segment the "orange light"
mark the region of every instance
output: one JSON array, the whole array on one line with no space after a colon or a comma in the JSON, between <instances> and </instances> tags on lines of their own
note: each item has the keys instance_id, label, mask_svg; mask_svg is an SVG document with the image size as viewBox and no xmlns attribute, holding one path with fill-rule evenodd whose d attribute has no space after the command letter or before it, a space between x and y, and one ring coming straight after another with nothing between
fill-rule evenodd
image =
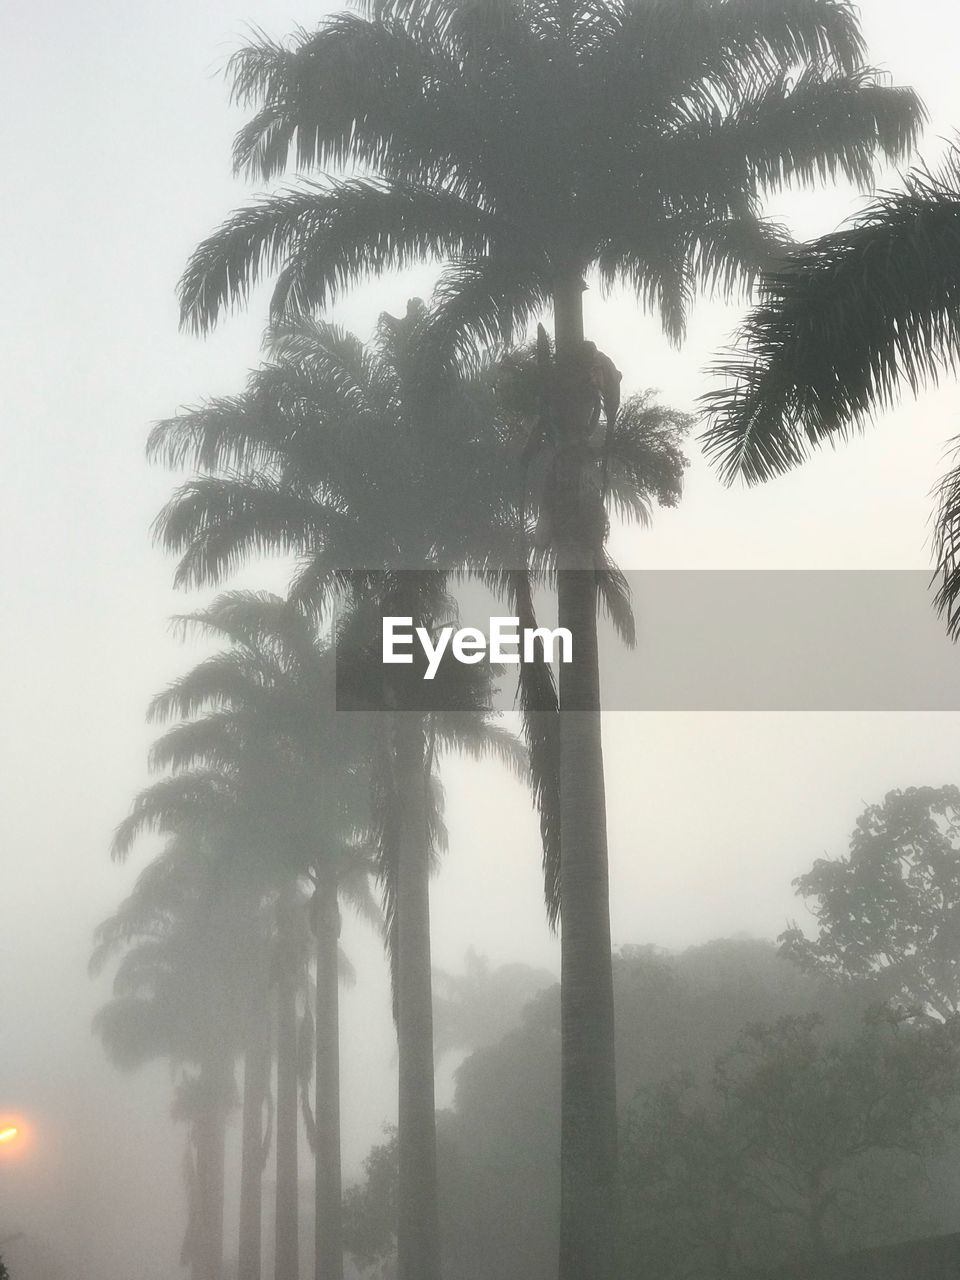
<instances>
[{"instance_id":1,"label":"orange light","mask_svg":"<svg viewBox=\"0 0 960 1280\"><path fill-rule=\"evenodd\" d=\"M29 1136L28 1129L21 1115L8 1113L4 1114L0 1113L0 1161L4 1162L10 1159L19 1159L25 1154L29 1144L28 1140Z\"/></svg>"}]
</instances>

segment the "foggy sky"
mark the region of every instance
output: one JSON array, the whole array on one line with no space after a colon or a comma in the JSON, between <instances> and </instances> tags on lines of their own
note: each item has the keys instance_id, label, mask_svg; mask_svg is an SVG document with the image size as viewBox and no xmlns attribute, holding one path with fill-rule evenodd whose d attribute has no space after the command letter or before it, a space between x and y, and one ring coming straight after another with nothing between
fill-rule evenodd
<instances>
[{"instance_id":1,"label":"foggy sky","mask_svg":"<svg viewBox=\"0 0 960 1280\"><path fill-rule=\"evenodd\" d=\"M249 192L230 175L230 140L238 123L217 70L251 24L277 35L318 20L325 7L245 1L133 5L96 0L84 5L49 2L8 8L0 51L5 197L2 209L3 489L0 516L4 621L0 972L0 1104L34 1116L34 1149L20 1166L0 1165L0 1231L53 1232L76 1253L75 1274L106 1279L174 1275L181 1228L180 1134L168 1123L169 1093L163 1067L130 1079L114 1073L89 1035L89 1020L106 989L85 978L91 928L115 907L152 850L119 869L106 856L110 832L145 779L146 700L191 658L167 633L166 618L192 601L170 589L172 565L150 546L149 527L173 480L142 460L148 424L203 396L234 391L258 356L263 296L203 341L178 333L174 286L190 249ZM789 882L817 856L842 850L859 810L892 787L960 781L960 716L953 714L618 714L605 723L614 940L676 947L735 932L772 937L797 910ZM695 461L680 508L658 515L651 531L615 532L612 551L629 568L924 568L929 562L929 495L960 417L960 391L950 384L890 413L861 439L762 489L726 491ZM559 947L542 922L536 825L525 792L496 767L450 764L446 776L451 852L433 892L435 964L455 970L470 945L496 962L516 959L557 968ZM358 986L344 997L344 1125L347 1171L352 1174L393 1108L394 1052L380 942L351 924L343 940L358 968ZM873 61L925 96L932 118L922 154L933 161L960 122L955 56L960 23L953 0L865 0L863 20ZM625 390L659 386L665 401L690 410L706 382L701 372L734 328L739 308L702 304L678 353L626 297L589 291L586 329L623 369ZM402 313L408 295L428 292L432 273L422 270L357 291L334 315L366 337L381 309ZM829 230L861 203L848 189L778 198L770 207L801 235ZM243 585L282 587L277 566L245 572Z\"/></svg>"}]
</instances>

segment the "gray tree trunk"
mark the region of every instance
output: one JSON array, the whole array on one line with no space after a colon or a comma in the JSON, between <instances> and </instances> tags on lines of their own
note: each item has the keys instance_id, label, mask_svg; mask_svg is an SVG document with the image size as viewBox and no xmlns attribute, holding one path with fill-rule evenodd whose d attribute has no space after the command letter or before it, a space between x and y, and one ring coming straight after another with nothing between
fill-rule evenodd
<instances>
[{"instance_id":1,"label":"gray tree trunk","mask_svg":"<svg viewBox=\"0 0 960 1280\"><path fill-rule=\"evenodd\" d=\"M223 1046L213 1042L205 1055L200 1076L201 1112L197 1124L197 1161L196 1170L197 1220L196 1253L192 1270L195 1280L222 1280L223 1259L224 1156L229 1063L225 1060Z\"/></svg>"},{"instance_id":2,"label":"gray tree trunk","mask_svg":"<svg viewBox=\"0 0 960 1280\"><path fill-rule=\"evenodd\" d=\"M396 712L395 746L401 813L397 888L399 1089L398 1126L399 1166L398 1265L399 1280L439 1280L440 1272L429 893L429 847L427 826L424 721L418 713Z\"/></svg>"},{"instance_id":3,"label":"gray tree trunk","mask_svg":"<svg viewBox=\"0 0 960 1280\"><path fill-rule=\"evenodd\" d=\"M299 1280L298 1057L297 992L293 902L291 894L285 894L278 907L277 1021L277 1058L275 1280Z\"/></svg>"},{"instance_id":4,"label":"gray tree trunk","mask_svg":"<svg viewBox=\"0 0 960 1280\"><path fill-rule=\"evenodd\" d=\"M334 875L320 879L317 924L317 951L315 1009L315 1280L343 1280L342 1203L338 955L340 926L337 883Z\"/></svg>"},{"instance_id":5,"label":"gray tree trunk","mask_svg":"<svg viewBox=\"0 0 960 1280\"><path fill-rule=\"evenodd\" d=\"M241 1177L239 1223L238 1280L261 1280L262 1254L262 1176L264 1164L263 1110L269 1084L270 1062L270 1033L267 994L265 986L259 983L251 995L244 1058L244 1080L242 1106Z\"/></svg>"},{"instance_id":6,"label":"gray tree trunk","mask_svg":"<svg viewBox=\"0 0 960 1280\"><path fill-rule=\"evenodd\" d=\"M573 634L573 662L560 667L561 961L561 1197L560 1280L614 1280L616 1263L618 1158L612 962L609 914L608 862L597 640L596 554L604 537L594 511L589 511L591 484L585 484L585 468L598 465L573 444L560 451L558 466L560 508L554 533L558 562L558 622ZM556 353L559 375L576 363L583 339L582 298L579 272L572 272L555 293ZM575 438L581 424L569 421L561 425Z\"/></svg>"}]
</instances>

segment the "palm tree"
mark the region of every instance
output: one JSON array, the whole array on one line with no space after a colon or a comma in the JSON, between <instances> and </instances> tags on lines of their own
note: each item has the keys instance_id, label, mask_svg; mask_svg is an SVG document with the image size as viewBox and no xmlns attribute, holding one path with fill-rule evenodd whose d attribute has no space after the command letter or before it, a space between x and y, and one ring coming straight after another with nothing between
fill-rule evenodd
<instances>
[{"instance_id":1,"label":"palm tree","mask_svg":"<svg viewBox=\"0 0 960 1280\"><path fill-rule=\"evenodd\" d=\"M184 324L205 330L266 273L277 272L273 318L326 305L347 285L420 259L446 260L431 317L436 348L451 359L506 340L548 306L553 310L561 399L556 429L565 446L556 463L566 495L558 552L561 623L573 630L578 661L564 671L560 760L563 1023L561 1280L612 1274L615 1228L616 1116L605 814L596 650L596 564L602 533L588 479L594 461L583 443L583 285L590 270L606 285L625 284L662 317L668 335L681 337L687 301L696 287L746 284L784 246L784 234L759 216L759 195L787 181L807 182L840 174L866 183L876 152L898 159L913 142L922 114L913 94L882 85L866 65L857 16L843 0L797 0L782 6L759 0L692 0L670 5L634 0L375 0L359 15L337 15L287 47L260 37L233 60L235 97L255 111L234 145L236 168L271 180L294 158L299 174L334 168L349 175L274 192L241 210L195 251L181 283ZM401 1280L431 1280L437 1270L401 1257Z\"/></svg>"},{"instance_id":2,"label":"palm tree","mask_svg":"<svg viewBox=\"0 0 960 1280\"><path fill-rule=\"evenodd\" d=\"M332 326L299 321L272 334L273 361L252 376L245 395L214 401L158 426L150 450L175 466L191 460L205 473L183 485L159 520L159 535L167 546L182 553L178 582L216 581L246 556L266 548L301 554L292 595L322 612L339 602L350 606L339 623L341 652L357 654L361 689L369 687L369 668L363 666L375 618L392 612L431 626L451 616L450 567L472 562L507 565L516 537L515 477L506 452L487 438L489 389L463 387L454 379L437 390L427 406L414 379L418 308L405 321L383 317L374 351ZM516 740L489 717L486 672L456 664L446 679L450 710L430 715L410 707L407 685L392 688L392 709L378 717L375 772L377 857L389 926L399 1044L399 1138L402 1181L400 1248L416 1275L435 1275L438 1264L434 1081L428 878L441 835L435 767L444 749L495 753L514 767L526 767Z\"/></svg>"},{"instance_id":3,"label":"palm tree","mask_svg":"<svg viewBox=\"0 0 960 1280\"><path fill-rule=\"evenodd\" d=\"M182 1255L195 1280L221 1280L223 1255L224 1142L227 1114L234 1101L233 1060L241 1039L241 975L245 965L243 920L237 913L237 902L219 894L219 871L210 849L192 839L177 836L140 876L131 895L97 931L91 969L96 974L117 952L123 953L114 978L113 997L96 1015L93 1026L115 1064L129 1071L156 1057L170 1057L180 1069L173 1118L188 1122L190 1134L185 1162L189 1211Z\"/></svg>"},{"instance_id":4,"label":"palm tree","mask_svg":"<svg viewBox=\"0 0 960 1280\"><path fill-rule=\"evenodd\" d=\"M809 452L826 442L838 442L863 429L874 414L891 406L904 385L915 393L954 366L960 353L960 152L955 145L938 173L920 167L908 175L902 189L882 194L849 226L799 247L782 267L763 276L761 300L739 330L737 348L715 366L727 383L704 398L711 417L704 435L706 450L728 482L741 477L751 484L767 480L803 462ZM960 466L956 462L941 482L935 528L935 551L941 583L935 601L953 639L960 634Z\"/></svg>"},{"instance_id":5,"label":"palm tree","mask_svg":"<svg viewBox=\"0 0 960 1280\"><path fill-rule=\"evenodd\" d=\"M264 852L271 832L284 855L284 832L297 829L301 818L276 801L290 798L274 781L287 775L269 767L264 752L260 751L256 772L251 766L252 752L241 758L216 714L202 720L175 726L156 743L151 754L155 767L177 762L180 771L151 784L137 795L127 818L119 825L114 841L115 856L125 858L139 835L152 831L214 841L222 851L217 891L226 896L233 882L259 886L255 901L266 915L257 928L260 943L246 965L234 964L231 972L247 995L253 994L253 1010L245 1008L241 1018L246 1031L263 986L274 990L277 1067L276 1156L277 1177L275 1273L279 1280L295 1280L298 1273L299 1199L299 1108L302 1016L309 1003L307 926L309 898L300 879L280 857L279 865ZM262 1076L243 1091L252 1111L244 1114L241 1181L242 1200L249 1215L241 1220L241 1268L245 1274L256 1274L259 1264L261 1174L266 1154L261 1125L264 1098L258 1087ZM175 686L155 700L157 713L178 695ZM247 1043L247 1050L258 1057L264 1047ZM255 965L266 960L267 980ZM248 1056L247 1063L257 1074L262 1068ZM241 768L231 762L231 756L243 759Z\"/></svg>"},{"instance_id":6,"label":"palm tree","mask_svg":"<svg viewBox=\"0 0 960 1280\"><path fill-rule=\"evenodd\" d=\"M244 789L244 811L249 815L245 838L264 846L283 883L277 902L278 1066L278 1273L296 1275L297 1206L298 976L304 969L305 923L309 918L315 937L315 1096L311 1127L314 1140L316 1189L315 1270L325 1280L342 1276L339 1050L340 900L375 925L382 920L369 888L374 866L367 838L369 735L361 719L333 715L333 653L319 643L315 628L304 611L269 593L232 592L220 596L210 607L179 619L180 624L229 645L171 684L150 706L153 720L181 720L154 746L153 763L183 769L221 764L240 743L258 762ZM308 912L302 910L300 876L308 877L313 886Z\"/></svg>"},{"instance_id":7,"label":"palm tree","mask_svg":"<svg viewBox=\"0 0 960 1280\"><path fill-rule=\"evenodd\" d=\"M241 1173L240 1269L244 1277L259 1277L261 1243L261 1178L271 1143L263 1131L263 1107L269 1102L270 1022L267 1008L270 986L277 986L276 894L257 845L247 840L255 818L264 821L263 792L256 791L257 808L244 808L242 783L250 783L249 773L242 777L237 767L235 747L221 741L217 749L208 739L200 767L187 768L188 752L198 755L202 744L196 741L188 749L182 732L170 732L154 746L151 757L155 768L180 758L179 772L156 781L136 795L129 814L118 827L113 840L113 856L124 861L141 835L152 832L166 836L175 845L206 850L211 866L206 892L212 910L233 901L232 928L244 942L242 954L235 955L229 970L238 991L238 1035L244 1051L244 1074ZM114 924L111 934L102 929L95 961L99 966L109 953L105 944L125 941ZM181 1112L196 1100L197 1090L188 1087L181 1101ZM296 1061L296 1047L278 1045L278 1053ZM121 925L130 913L128 909L115 917ZM215 1247L222 1254L222 1242L218 1235Z\"/></svg>"}]
</instances>

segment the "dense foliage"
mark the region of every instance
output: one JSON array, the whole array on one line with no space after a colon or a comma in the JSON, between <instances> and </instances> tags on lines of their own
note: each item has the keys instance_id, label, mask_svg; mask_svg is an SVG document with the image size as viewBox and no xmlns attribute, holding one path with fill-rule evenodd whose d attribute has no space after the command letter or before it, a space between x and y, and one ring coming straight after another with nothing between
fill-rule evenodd
<instances>
[{"instance_id":1,"label":"dense foliage","mask_svg":"<svg viewBox=\"0 0 960 1280\"><path fill-rule=\"evenodd\" d=\"M960 1179L954 1155L943 1164L942 1149L949 1146L960 1079L960 1030L878 1008L880 988L866 980L842 988L788 964L771 944L733 938L670 955L641 947L624 948L616 960L625 1267L656 1266L658 1276L734 1277L745 1267L773 1267L808 1249L840 1250L909 1237L951 1222L948 1188ZM442 1115L439 1129L444 1259L452 1274L474 1280L547 1280L554 1275L559 1206L549 1189L557 1162L559 1000L556 986L542 991L524 1009L520 1023L497 1041L470 1054L458 1069L454 1107ZM391 1276L396 1168L394 1139L390 1137L369 1156L364 1179L348 1191L347 1242L357 1261Z\"/></svg>"}]
</instances>

